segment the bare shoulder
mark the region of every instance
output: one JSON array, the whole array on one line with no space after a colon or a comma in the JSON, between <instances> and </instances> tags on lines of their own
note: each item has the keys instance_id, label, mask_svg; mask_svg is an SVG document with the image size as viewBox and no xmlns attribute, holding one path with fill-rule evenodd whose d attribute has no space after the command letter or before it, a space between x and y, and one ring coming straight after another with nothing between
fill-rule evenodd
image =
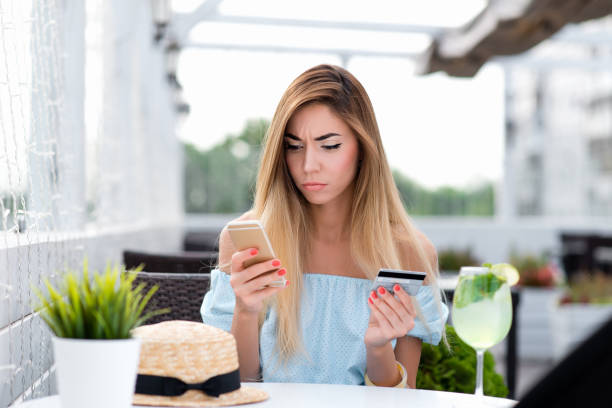
<instances>
[{"instance_id":1,"label":"bare shoulder","mask_svg":"<svg viewBox=\"0 0 612 408\"><path fill-rule=\"evenodd\" d=\"M231 222L242 221L255 220L256 218L255 214L253 210L249 210L238 217L230 221Z\"/></svg>"},{"instance_id":2,"label":"bare shoulder","mask_svg":"<svg viewBox=\"0 0 612 408\"><path fill-rule=\"evenodd\" d=\"M408 265L410 269L417 270L425 270L426 266L420 258L417 252L416 247L412 242L406 241L400 243L400 247L403 255L402 257L404 262ZM423 233L417 229L415 229L416 240L417 242L423 250L426 258L426 262L430 264L434 271L437 271L437 266L438 260L436 248L428 237Z\"/></svg>"},{"instance_id":3,"label":"bare shoulder","mask_svg":"<svg viewBox=\"0 0 612 408\"><path fill-rule=\"evenodd\" d=\"M232 255L236 252L236 248L234 246L229 233L225 227L220 233L219 242L219 268L225 272L229 273ZM256 219L253 211L249 210L240 216L230 221L230 222L239 221L244 221Z\"/></svg>"},{"instance_id":4,"label":"bare shoulder","mask_svg":"<svg viewBox=\"0 0 612 408\"><path fill-rule=\"evenodd\" d=\"M417 233L418 240L429 260L437 262L437 252L435 247L429 238L423 233L419 230L416 230L416 235Z\"/></svg>"}]
</instances>

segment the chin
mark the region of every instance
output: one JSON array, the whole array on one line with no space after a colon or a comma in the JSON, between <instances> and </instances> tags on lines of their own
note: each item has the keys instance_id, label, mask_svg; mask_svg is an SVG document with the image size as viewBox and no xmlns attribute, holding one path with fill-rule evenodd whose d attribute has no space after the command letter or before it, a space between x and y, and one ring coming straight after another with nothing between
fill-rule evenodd
<instances>
[{"instance_id":1,"label":"chin","mask_svg":"<svg viewBox=\"0 0 612 408\"><path fill-rule=\"evenodd\" d=\"M303 191L302 193L303 195L306 200L309 203L313 205L323 205L328 203L332 200L327 196L329 195L317 194L312 194L311 192L307 192L305 195Z\"/></svg>"},{"instance_id":2,"label":"chin","mask_svg":"<svg viewBox=\"0 0 612 408\"><path fill-rule=\"evenodd\" d=\"M307 202L314 205L321 205L326 204L329 200L322 199L317 197L317 198L305 196Z\"/></svg>"}]
</instances>

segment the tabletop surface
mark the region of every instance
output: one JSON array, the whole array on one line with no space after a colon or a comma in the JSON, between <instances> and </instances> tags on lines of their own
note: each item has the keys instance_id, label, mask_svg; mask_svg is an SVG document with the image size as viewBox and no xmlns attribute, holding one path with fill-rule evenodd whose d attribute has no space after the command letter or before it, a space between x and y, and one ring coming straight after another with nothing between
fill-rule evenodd
<instances>
[{"instance_id":1,"label":"tabletop surface","mask_svg":"<svg viewBox=\"0 0 612 408\"><path fill-rule=\"evenodd\" d=\"M291 408L314 407L340 407L363 408L381 407L390 408L396 407L427 408L443 407L448 408L503 407L513 407L517 401L506 399L487 397L479 398L472 395L437 391L344 385L282 383L246 383L242 386L261 388L269 393L270 398L262 402L242 406L246 407L251 406L255 408L277 408L291 406ZM58 395L24 402L18 407L23 408L61 408Z\"/></svg>"}]
</instances>

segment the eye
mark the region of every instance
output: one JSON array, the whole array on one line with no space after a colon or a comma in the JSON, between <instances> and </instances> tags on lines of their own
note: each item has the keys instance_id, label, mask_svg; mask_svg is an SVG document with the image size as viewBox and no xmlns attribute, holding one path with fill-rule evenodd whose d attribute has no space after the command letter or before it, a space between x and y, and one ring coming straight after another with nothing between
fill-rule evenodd
<instances>
[{"instance_id":1,"label":"eye","mask_svg":"<svg viewBox=\"0 0 612 408\"><path fill-rule=\"evenodd\" d=\"M295 151L299 150L302 146L298 144L292 144L288 142L285 142L285 146L286 150Z\"/></svg>"},{"instance_id":2,"label":"eye","mask_svg":"<svg viewBox=\"0 0 612 408\"><path fill-rule=\"evenodd\" d=\"M339 144L331 145L326 145L322 146L324 149L329 150L333 150L338 149L341 145L341 143L337 143Z\"/></svg>"}]
</instances>

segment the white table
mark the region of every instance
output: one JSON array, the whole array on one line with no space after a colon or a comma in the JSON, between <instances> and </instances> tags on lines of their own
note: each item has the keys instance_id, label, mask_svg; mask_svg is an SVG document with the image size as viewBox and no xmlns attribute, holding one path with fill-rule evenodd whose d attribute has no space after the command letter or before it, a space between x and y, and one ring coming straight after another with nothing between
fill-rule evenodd
<instances>
[{"instance_id":1,"label":"white table","mask_svg":"<svg viewBox=\"0 0 612 408\"><path fill-rule=\"evenodd\" d=\"M446 408L511 407L515 405L516 401L501 398L485 397L481 399L469 394L465 394L436 391L341 385L281 383L246 383L242 385L264 389L271 396L268 400L258 403L239 406L246 408L250 406L257 408L315 408L336 407L367 408L379 407L390 408L398 407L423 408L431 408L442 407ZM58 395L25 402L18 407L23 408L61 408Z\"/></svg>"}]
</instances>

